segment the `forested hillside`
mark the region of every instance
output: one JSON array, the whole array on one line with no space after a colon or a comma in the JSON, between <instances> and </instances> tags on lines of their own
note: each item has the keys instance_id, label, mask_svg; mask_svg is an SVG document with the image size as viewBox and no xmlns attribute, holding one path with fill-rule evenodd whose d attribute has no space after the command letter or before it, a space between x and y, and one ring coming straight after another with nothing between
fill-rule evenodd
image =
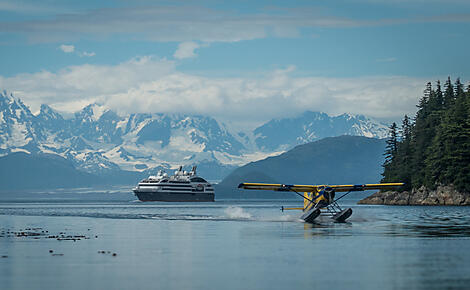
<instances>
[{"instance_id":1,"label":"forested hillside","mask_svg":"<svg viewBox=\"0 0 470 290\"><path fill-rule=\"evenodd\" d=\"M459 78L453 84L449 76L442 89L441 84L438 80L434 86L429 82L426 86L424 93L417 106L418 110L413 120L405 115L400 129L394 122L390 127L390 137L387 142L385 157L384 170L382 182L405 182L406 186L401 189L406 190L418 189L423 186L432 191L439 186L452 186L459 192L470 192L470 85L466 89Z\"/></svg>"}]
</instances>

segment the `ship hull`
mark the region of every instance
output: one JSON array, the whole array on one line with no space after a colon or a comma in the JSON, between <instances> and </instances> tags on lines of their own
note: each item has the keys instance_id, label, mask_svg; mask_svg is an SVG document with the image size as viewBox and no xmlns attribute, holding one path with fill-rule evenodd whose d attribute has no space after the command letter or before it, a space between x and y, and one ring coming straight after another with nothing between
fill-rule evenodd
<instances>
[{"instance_id":1,"label":"ship hull","mask_svg":"<svg viewBox=\"0 0 470 290\"><path fill-rule=\"evenodd\" d=\"M134 191L134 193L139 200L144 202L149 201L175 202L214 202L214 193L204 192L192 192L188 193L176 192L150 192Z\"/></svg>"}]
</instances>

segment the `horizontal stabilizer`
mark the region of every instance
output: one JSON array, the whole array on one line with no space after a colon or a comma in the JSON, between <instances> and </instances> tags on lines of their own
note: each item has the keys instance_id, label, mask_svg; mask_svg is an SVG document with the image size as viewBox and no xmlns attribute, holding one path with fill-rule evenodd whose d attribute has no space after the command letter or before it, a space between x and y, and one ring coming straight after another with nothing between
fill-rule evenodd
<instances>
[{"instance_id":1,"label":"horizontal stabilizer","mask_svg":"<svg viewBox=\"0 0 470 290\"><path fill-rule=\"evenodd\" d=\"M302 207L283 207L282 205L281 210L281 211L288 210L304 210L304 208Z\"/></svg>"}]
</instances>

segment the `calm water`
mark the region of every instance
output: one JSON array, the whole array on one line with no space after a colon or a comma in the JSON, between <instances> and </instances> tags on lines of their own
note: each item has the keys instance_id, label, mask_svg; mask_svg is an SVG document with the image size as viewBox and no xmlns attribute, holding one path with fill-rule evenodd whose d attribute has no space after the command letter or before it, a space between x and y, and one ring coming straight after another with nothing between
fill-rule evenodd
<instances>
[{"instance_id":1,"label":"calm water","mask_svg":"<svg viewBox=\"0 0 470 290\"><path fill-rule=\"evenodd\" d=\"M347 289L423 289L470 289L470 207L415 207L359 206L350 200L345 203L354 209L349 223L339 224L321 218L316 225L306 225L298 220L299 212L280 212L280 205L295 206L299 204L292 201L219 201L207 204L173 204L126 202L109 202L81 203L71 202L31 203L0 203L0 257L0 276L1 289Z\"/></svg>"}]
</instances>

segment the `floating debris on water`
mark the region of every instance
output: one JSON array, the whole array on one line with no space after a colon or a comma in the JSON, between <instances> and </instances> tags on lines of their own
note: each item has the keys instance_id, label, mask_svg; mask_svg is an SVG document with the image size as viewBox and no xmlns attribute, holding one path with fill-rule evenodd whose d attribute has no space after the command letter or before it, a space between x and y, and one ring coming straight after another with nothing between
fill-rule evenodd
<instances>
[{"instance_id":1,"label":"floating debris on water","mask_svg":"<svg viewBox=\"0 0 470 290\"><path fill-rule=\"evenodd\" d=\"M55 239L59 241L79 241L85 239L90 239L90 237L83 234L69 234L62 231L56 234L50 234L48 230L44 230L41 228L26 228L24 229L15 230L11 229L0 229L0 238L21 238L44 239ZM97 235L94 236L97 238Z\"/></svg>"},{"instance_id":2,"label":"floating debris on water","mask_svg":"<svg viewBox=\"0 0 470 290\"><path fill-rule=\"evenodd\" d=\"M101 254L110 254L114 257L118 256L117 255L117 253L115 253L115 252L111 254L111 251L109 251L99 250L98 253Z\"/></svg>"}]
</instances>

